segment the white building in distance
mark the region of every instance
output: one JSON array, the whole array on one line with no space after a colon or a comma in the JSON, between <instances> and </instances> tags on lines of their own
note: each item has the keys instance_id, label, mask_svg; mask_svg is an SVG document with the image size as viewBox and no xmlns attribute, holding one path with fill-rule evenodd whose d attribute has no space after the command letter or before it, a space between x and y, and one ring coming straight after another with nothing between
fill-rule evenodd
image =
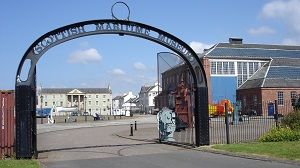
<instances>
[{"instance_id":1,"label":"white building in distance","mask_svg":"<svg viewBox=\"0 0 300 168\"><path fill-rule=\"evenodd\" d=\"M130 91L131 92L126 93L121 96L117 96L114 98L113 99L113 111L112 115L123 115L130 116L131 107L136 107L136 105L133 100L135 100L137 96L133 95L134 94Z\"/></svg>"},{"instance_id":2,"label":"white building in distance","mask_svg":"<svg viewBox=\"0 0 300 168\"><path fill-rule=\"evenodd\" d=\"M139 93L139 104L141 111L142 111L148 114L152 114L154 111L155 103L154 98L160 93L162 89L157 82L155 84L151 86L147 86L145 85L141 87L141 89Z\"/></svg>"},{"instance_id":3,"label":"white building in distance","mask_svg":"<svg viewBox=\"0 0 300 168\"><path fill-rule=\"evenodd\" d=\"M37 96L38 103L36 108L53 108L53 115L66 115L71 112L75 112L74 109L82 115L85 111L90 115L95 115L96 113L100 115L111 115L112 99L112 92L110 88L43 88Z\"/></svg>"}]
</instances>

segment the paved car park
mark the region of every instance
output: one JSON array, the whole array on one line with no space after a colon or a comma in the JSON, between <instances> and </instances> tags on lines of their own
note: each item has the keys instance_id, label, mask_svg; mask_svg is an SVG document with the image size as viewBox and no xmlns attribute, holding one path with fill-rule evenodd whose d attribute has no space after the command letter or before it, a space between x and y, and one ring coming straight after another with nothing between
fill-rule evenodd
<instances>
[{"instance_id":1,"label":"paved car park","mask_svg":"<svg viewBox=\"0 0 300 168\"><path fill-rule=\"evenodd\" d=\"M155 116L150 116L150 118L147 117L138 119L138 127L133 136L129 136L130 132L130 124L136 120L131 120L115 122L98 122L75 124L65 124L53 126L48 125L38 125L39 129L38 140L39 159L43 167L107 167L112 168L116 167L129 168L141 167L146 168L159 168L168 167L176 168L189 167L194 168L204 167L208 168L217 167L229 168L238 167L250 168L254 167L279 168L290 168L299 167L299 165L286 164L272 161L268 161L248 159L204 152L163 144L156 143L157 131L157 126L155 122Z\"/></svg>"}]
</instances>

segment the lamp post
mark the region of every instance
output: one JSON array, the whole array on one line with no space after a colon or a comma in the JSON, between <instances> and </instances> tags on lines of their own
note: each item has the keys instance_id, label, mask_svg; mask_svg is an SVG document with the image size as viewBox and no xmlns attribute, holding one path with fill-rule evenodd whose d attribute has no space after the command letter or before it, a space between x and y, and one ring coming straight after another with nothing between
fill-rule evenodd
<instances>
[{"instance_id":1,"label":"lamp post","mask_svg":"<svg viewBox=\"0 0 300 168\"><path fill-rule=\"evenodd\" d=\"M87 122L86 108L86 100L87 98L85 94L84 99L84 112L85 118L85 122Z\"/></svg>"},{"instance_id":2,"label":"lamp post","mask_svg":"<svg viewBox=\"0 0 300 168\"><path fill-rule=\"evenodd\" d=\"M40 98L41 100L40 108L41 110L41 124L43 124L43 106L42 108L43 103L43 99L42 90L41 92Z\"/></svg>"},{"instance_id":3,"label":"lamp post","mask_svg":"<svg viewBox=\"0 0 300 168\"><path fill-rule=\"evenodd\" d=\"M130 99L130 114L128 115L132 116L133 115L132 112L132 99Z\"/></svg>"}]
</instances>

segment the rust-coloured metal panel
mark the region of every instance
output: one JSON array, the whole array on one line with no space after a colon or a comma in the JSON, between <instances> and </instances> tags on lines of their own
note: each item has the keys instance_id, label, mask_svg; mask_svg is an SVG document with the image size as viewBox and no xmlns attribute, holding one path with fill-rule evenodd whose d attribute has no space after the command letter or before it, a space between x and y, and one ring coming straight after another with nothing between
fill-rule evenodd
<instances>
[{"instance_id":1,"label":"rust-coloured metal panel","mask_svg":"<svg viewBox=\"0 0 300 168\"><path fill-rule=\"evenodd\" d=\"M15 125L14 104L14 91L8 90L10 91L6 91L0 90L0 159L4 156L10 156L13 154L14 148L14 139L15 135L14 131L15 129Z\"/></svg>"}]
</instances>

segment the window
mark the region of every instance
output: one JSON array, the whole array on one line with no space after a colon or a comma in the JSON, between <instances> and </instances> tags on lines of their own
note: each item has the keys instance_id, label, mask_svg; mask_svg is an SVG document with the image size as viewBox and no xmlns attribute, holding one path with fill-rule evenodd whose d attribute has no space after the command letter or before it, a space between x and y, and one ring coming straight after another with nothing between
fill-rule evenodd
<instances>
[{"instance_id":1,"label":"window","mask_svg":"<svg viewBox=\"0 0 300 168\"><path fill-rule=\"evenodd\" d=\"M103 98L107 97L105 96L107 95L103 95Z\"/></svg>"},{"instance_id":2,"label":"window","mask_svg":"<svg viewBox=\"0 0 300 168\"><path fill-rule=\"evenodd\" d=\"M99 103L100 102L96 101L96 105L99 105Z\"/></svg>"},{"instance_id":3,"label":"window","mask_svg":"<svg viewBox=\"0 0 300 168\"><path fill-rule=\"evenodd\" d=\"M89 105L91 105L91 101L89 101Z\"/></svg>"},{"instance_id":4,"label":"window","mask_svg":"<svg viewBox=\"0 0 300 168\"><path fill-rule=\"evenodd\" d=\"M211 74L216 74L216 62L212 61L211 64ZM177 77L179 78L179 76ZM177 80L179 81L179 79Z\"/></svg>"},{"instance_id":5,"label":"window","mask_svg":"<svg viewBox=\"0 0 300 168\"><path fill-rule=\"evenodd\" d=\"M96 98L98 98L98 95L96 95Z\"/></svg>"},{"instance_id":6,"label":"window","mask_svg":"<svg viewBox=\"0 0 300 168\"><path fill-rule=\"evenodd\" d=\"M53 99L55 99L55 95L53 95Z\"/></svg>"},{"instance_id":7,"label":"window","mask_svg":"<svg viewBox=\"0 0 300 168\"><path fill-rule=\"evenodd\" d=\"M60 104L60 106L63 106L63 101L61 101Z\"/></svg>"},{"instance_id":8,"label":"window","mask_svg":"<svg viewBox=\"0 0 300 168\"><path fill-rule=\"evenodd\" d=\"M63 98L63 96L64 95L60 94L60 98Z\"/></svg>"},{"instance_id":9,"label":"window","mask_svg":"<svg viewBox=\"0 0 300 168\"><path fill-rule=\"evenodd\" d=\"M277 91L277 96L278 100L276 101L278 101L278 105L284 105L284 98L283 93L284 92L280 91L278 93Z\"/></svg>"},{"instance_id":10,"label":"window","mask_svg":"<svg viewBox=\"0 0 300 168\"><path fill-rule=\"evenodd\" d=\"M222 74L222 62L217 62L217 74Z\"/></svg>"},{"instance_id":11,"label":"window","mask_svg":"<svg viewBox=\"0 0 300 168\"><path fill-rule=\"evenodd\" d=\"M96 111L99 111L98 107L97 109L96 107Z\"/></svg>"},{"instance_id":12,"label":"window","mask_svg":"<svg viewBox=\"0 0 300 168\"><path fill-rule=\"evenodd\" d=\"M242 74L242 62L237 62L237 68L238 74Z\"/></svg>"},{"instance_id":13,"label":"window","mask_svg":"<svg viewBox=\"0 0 300 168\"><path fill-rule=\"evenodd\" d=\"M229 74L229 71L228 62L223 62L223 74Z\"/></svg>"},{"instance_id":14,"label":"window","mask_svg":"<svg viewBox=\"0 0 300 168\"><path fill-rule=\"evenodd\" d=\"M247 75L247 62L243 62L242 67L242 73Z\"/></svg>"},{"instance_id":15,"label":"window","mask_svg":"<svg viewBox=\"0 0 300 168\"><path fill-rule=\"evenodd\" d=\"M234 62L229 62L229 73L231 74L235 74L235 69Z\"/></svg>"},{"instance_id":16,"label":"window","mask_svg":"<svg viewBox=\"0 0 300 168\"><path fill-rule=\"evenodd\" d=\"M297 96L297 92L296 91L292 91L290 92L291 98L291 99L295 99Z\"/></svg>"},{"instance_id":17,"label":"window","mask_svg":"<svg viewBox=\"0 0 300 168\"><path fill-rule=\"evenodd\" d=\"M254 95L253 98L253 105L256 106L257 106L258 100L256 95Z\"/></svg>"},{"instance_id":18,"label":"window","mask_svg":"<svg viewBox=\"0 0 300 168\"><path fill-rule=\"evenodd\" d=\"M241 84L242 86L242 76L240 74L238 77L238 88Z\"/></svg>"},{"instance_id":19,"label":"window","mask_svg":"<svg viewBox=\"0 0 300 168\"><path fill-rule=\"evenodd\" d=\"M53 101L53 105L55 105L55 101Z\"/></svg>"},{"instance_id":20,"label":"window","mask_svg":"<svg viewBox=\"0 0 300 168\"><path fill-rule=\"evenodd\" d=\"M91 95L88 95L89 98L91 98Z\"/></svg>"},{"instance_id":21,"label":"window","mask_svg":"<svg viewBox=\"0 0 300 168\"><path fill-rule=\"evenodd\" d=\"M107 99L107 102L110 102L110 99Z\"/></svg>"},{"instance_id":22,"label":"window","mask_svg":"<svg viewBox=\"0 0 300 168\"><path fill-rule=\"evenodd\" d=\"M254 64L255 63L251 62L249 64L249 76L252 76L253 75L255 71L254 70Z\"/></svg>"},{"instance_id":23,"label":"window","mask_svg":"<svg viewBox=\"0 0 300 168\"><path fill-rule=\"evenodd\" d=\"M259 68L259 64L260 63L256 62L254 64L254 72L256 72Z\"/></svg>"},{"instance_id":24,"label":"window","mask_svg":"<svg viewBox=\"0 0 300 168\"><path fill-rule=\"evenodd\" d=\"M290 93L292 106L294 106L297 98L297 92L295 91L291 91Z\"/></svg>"},{"instance_id":25,"label":"window","mask_svg":"<svg viewBox=\"0 0 300 168\"><path fill-rule=\"evenodd\" d=\"M47 106L47 102L45 102L45 106Z\"/></svg>"}]
</instances>

